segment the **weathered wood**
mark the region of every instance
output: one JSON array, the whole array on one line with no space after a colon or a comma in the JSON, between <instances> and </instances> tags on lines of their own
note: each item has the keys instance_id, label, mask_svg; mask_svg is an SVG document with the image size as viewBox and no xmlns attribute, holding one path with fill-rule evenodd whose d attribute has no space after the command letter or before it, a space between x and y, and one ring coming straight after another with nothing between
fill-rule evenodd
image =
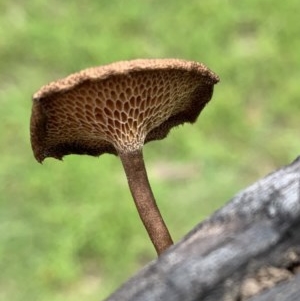
<instances>
[{"instance_id":1,"label":"weathered wood","mask_svg":"<svg viewBox=\"0 0 300 301\"><path fill-rule=\"evenodd\" d=\"M300 274L297 274L294 278L289 281L281 283L277 285L269 290L267 290L259 295L260 296L255 296L252 298L248 300L251 301L299 301L300 299Z\"/></svg>"},{"instance_id":2,"label":"weathered wood","mask_svg":"<svg viewBox=\"0 0 300 301\"><path fill-rule=\"evenodd\" d=\"M258 181L237 195L226 205L206 220L197 226L178 243L163 254L156 260L145 267L111 296L106 301L155 301L159 300L168 301L223 301L242 301L246 300L257 301L293 301L300 300L300 278L297 273L300 260L300 157L291 164L277 171Z\"/></svg>"}]
</instances>

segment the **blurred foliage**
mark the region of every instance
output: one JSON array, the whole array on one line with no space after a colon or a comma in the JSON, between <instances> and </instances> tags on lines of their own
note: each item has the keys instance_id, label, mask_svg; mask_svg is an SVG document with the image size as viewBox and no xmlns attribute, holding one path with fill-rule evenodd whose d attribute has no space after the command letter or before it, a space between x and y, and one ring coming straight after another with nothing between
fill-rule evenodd
<instances>
[{"instance_id":1,"label":"blurred foliage","mask_svg":"<svg viewBox=\"0 0 300 301\"><path fill-rule=\"evenodd\" d=\"M142 57L177 57L203 62L220 76L221 81L216 87L214 97L195 125L180 126L172 132L166 140L152 143L145 147L145 156L151 182L160 207L172 234L177 241L197 223L218 208L239 190L269 172L293 160L299 153L300 70L299 65L300 40L299 13L300 5L298 0L277 1L265 0L207 0L173 1L169 0L119 1L112 0L90 1L0 1L0 133L1 137L0 186L0 300L21 301L98 300L105 297L142 266L154 258L155 254L135 210L119 160L115 156L105 155L99 158L72 156L66 157L63 163L49 158L43 165L37 164L32 155L29 138L29 123L31 107L31 96L41 85L84 68L120 60Z\"/></svg>"}]
</instances>

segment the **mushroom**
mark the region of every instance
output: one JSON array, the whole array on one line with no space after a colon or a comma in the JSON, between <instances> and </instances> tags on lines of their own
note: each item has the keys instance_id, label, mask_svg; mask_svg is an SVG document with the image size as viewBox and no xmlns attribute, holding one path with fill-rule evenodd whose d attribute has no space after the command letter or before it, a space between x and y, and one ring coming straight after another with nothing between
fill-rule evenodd
<instances>
[{"instance_id":1,"label":"mushroom","mask_svg":"<svg viewBox=\"0 0 300 301\"><path fill-rule=\"evenodd\" d=\"M85 154L96 156L106 153L118 155L122 162L131 192L141 219L159 256L173 243L170 235L157 206L148 179L142 152L143 145L147 142L165 138L172 127L188 122L193 123L212 96L214 86L219 80L218 76L200 63L176 59L139 59L130 61L123 61L84 70L44 86L34 94L30 129L31 133L31 144L35 158L40 162L49 157L60 159L69 154Z\"/></svg>"}]
</instances>

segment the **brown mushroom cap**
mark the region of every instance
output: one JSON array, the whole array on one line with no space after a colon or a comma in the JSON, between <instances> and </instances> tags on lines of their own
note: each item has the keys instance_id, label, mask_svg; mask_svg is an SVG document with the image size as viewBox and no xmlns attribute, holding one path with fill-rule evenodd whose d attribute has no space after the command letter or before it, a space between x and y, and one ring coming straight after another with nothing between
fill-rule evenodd
<instances>
[{"instance_id":1,"label":"brown mushroom cap","mask_svg":"<svg viewBox=\"0 0 300 301\"><path fill-rule=\"evenodd\" d=\"M104 153L116 154L141 149L144 143L166 137L172 127L187 122L195 122L202 109L212 97L213 87L219 80L217 76L202 64L178 59L138 59L140 60L124 61L84 70L44 86L34 94L31 121L31 142L35 158L40 162L49 157L60 159L65 155L72 154L86 154L98 156Z\"/></svg>"}]
</instances>

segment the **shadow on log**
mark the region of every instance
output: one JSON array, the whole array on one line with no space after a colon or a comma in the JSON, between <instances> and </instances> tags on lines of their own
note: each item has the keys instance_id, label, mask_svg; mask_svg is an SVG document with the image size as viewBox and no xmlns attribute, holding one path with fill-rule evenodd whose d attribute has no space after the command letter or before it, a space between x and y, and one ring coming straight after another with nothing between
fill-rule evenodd
<instances>
[{"instance_id":1,"label":"shadow on log","mask_svg":"<svg viewBox=\"0 0 300 301\"><path fill-rule=\"evenodd\" d=\"M145 267L111 296L106 301L155 301L159 300L168 301L246 301L300 301L300 251L300 156L292 164L277 171L258 181L237 195L226 205L206 220L197 226L178 243L169 249L156 260Z\"/></svg>"}]
</instances>

